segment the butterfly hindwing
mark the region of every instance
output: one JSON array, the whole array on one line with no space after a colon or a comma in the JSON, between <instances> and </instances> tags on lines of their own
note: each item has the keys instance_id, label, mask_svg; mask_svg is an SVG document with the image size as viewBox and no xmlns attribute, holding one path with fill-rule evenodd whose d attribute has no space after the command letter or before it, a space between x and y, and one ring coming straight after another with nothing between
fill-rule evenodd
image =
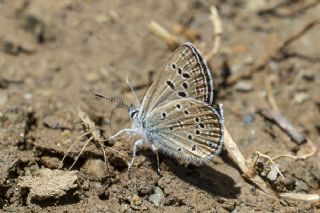
<instances>
[{"instance_id":1,"label":"butterfly hindwing","mask_svg":"<svg viewBox=\"0 0 320 213\"><path fill-rule=\"evenodd\" d=\"M206 103L210 105L213 104L213 83L211 73L205 61L198 50L190 43L186 43L178 48L169 59L163 70L159 74L154 82L149 89L143 101L141 109L140 117L145 117L148 111L150 112L163 103L180 98L187 98L189 97Z\"/></svg>"},{"instance_id":2,"label":"butterfly hindwing","mask_svg":"<svg viewBox=\"0 0 320 213\"><path fill-rule=\"evenodd\" d=\"M184 158L194 164L202 164L211 159L221 151L223 144L223 122L222 107L219 112L215 108L197 100L188 98L174 100L160 106L150 113L146 118L145 128L148 129L148 138L152 139L152 143L156 145L159 149L168 154L180 158Z\"/></svg>"}]
</instances>

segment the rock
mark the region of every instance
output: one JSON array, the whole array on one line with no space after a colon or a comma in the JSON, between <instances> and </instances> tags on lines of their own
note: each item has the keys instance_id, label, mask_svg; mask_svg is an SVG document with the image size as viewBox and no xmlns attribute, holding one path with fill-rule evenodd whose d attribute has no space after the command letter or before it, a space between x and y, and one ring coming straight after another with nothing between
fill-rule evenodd
<instances>
[{"instance_id":1,"label":"rock","mask_svg":"<svg viewBox=\"0 0 320 213\"><path fill-rule=\"evenodd\" d=\"M298 92L300 93L297 93L294 95L293 102L297 104L299 104L309 99L309 95L307 93L303 92Z\"/></svg>"},{"instance_id":2,"label":"rock","mask_svg":"<svg viewBox=\"0 0 320 213\"><path fill-rule=\"evenodd\" d=\"M247 81L240 81L236 83L234 87L234 89L240 92L248 92L253 90L253 86L251 82Z\"/></svg>"},{"instance_id":3,"label":"rock","mask_svg":"<svg viewBox=\"0 0 320 213\"><path fill-rule=\"evenodd\" d=\"M253 123L255 118L254 119L254 114L250 113L248 113L243 116L243 121L245 125L249 125Z\"/></svg>"},{"instance_id":4,"label":"rock","mask_svg":"<svg viewBox=\"0 0 320 213\"><path fill-rule=\"evenodd\" d=\"M95 17L95 21L98 23L106 23L107 22L109 18L108 19L107 15L103 14L100 14Z\"/></svg>"},{"instance_id":5,"label":"rock","mask_svg":"<svg viewBox=\"0 0 320 213\"><path fill-rule=\"evenodd\" d=\"M87 82L88 81L90 83L94 83L100 80L101 78L98 73L91 71L93 72L89 72L84 76Z\"/></svg>"},{"instance_id":6,"label":"rock","mask_svg":"<svg viewBox=\"0 0 320 213\"><path fill-rule=\"evenodd\" d=\"M138 210L142 203L142 200L138 195L134 194L131 200L131 207L136 210Z\"/></svg>"},{"instance_id":7,"label":"rock","mask_svg":"<svg viewBox=\"0 0 320 213\"><path fill-rule=\"evenodd\" d=\"M164 198L164 194L161 188L157 187L155 189L155 193L149 196L149 201L153 203L155 206L159 206L161 202Z\"/></svg>"},{"instance_id":8,"label":"rock","mask_svg":"<svg viewBox=\"0 0 320 213\"><path fill-rule=\"evenodd\" d=\"M122 204L121 206L121 210L120 211L124 213L127 212L125 213L130 212L129 209L130 211L130 206L127 204Z\"/></svg>"},{"instance_id":9,"label":"rock","mask_svg":"<svg viewBox=\"0 0 320 213\"><path fill-rule=\"evenodd\" d=\"M105 162L100 159L89 159L89 161L88 159L83 167L84 171L87 174L91 180L100 180L105 177L106 177L108 173Z\"/></svg>"},{"instance_id":10,"label":"rock","mask_svg":"<svg viewBox=\"0 0 320 213\"><path fill-rule=\"evenodd\" d=\"M140 195L138 196L143 196L152 194L154 191L154 184L150 181L143 180L138 180L140 181L137 181L136 185L138 194Z\"/></svg>"},{"instance_id":11,"label":"rock","mask_svg":"<svg viewBox=\"0 0 320 213\"><path fill-rule=\"evenodd\" d=\"M267 176L267 180L268 179L272 182L276 181L276 180L278 176L279 165L277 164L270 164L270 171Z\"/></svg>"},{"instance_id":12,"label":"rock","mask_svg":"<svg viewBox=\"0 0 320 213\"><path fill-rule=\"evenodd\" d=\"M34 34L33 35L38 43L44 43L50 41L54 41L56 38L55 34L53 32L52 28L46 24L40 16L40 15L35 14L31 13L26 13L21 16L22 21L22 25L24 29L32 34Z\"/></svg>"},{"instance_id":13,"label":"rock","mask_svg":"<svg viewBox=\"0 0 320 213\"><path fill-rule=\"evenodd\" d=\"M25 176L20 178L18 182L18 186L22 188L26 188L30 190L28 197L28 203L30 203L30 200L34 200L41 201L46 199L51 198L57 199L67 194L67 192L78 187L76 183L78 179L75 171L67 171L57 170L43 169L39 171L38 176Z\"/></svg>"},{"instance_id":14,"label":"rock","mask_svg":"<svg viewBox=\"0 0 320 213\"><path fill-rule=\"evenodd\" d=\"M7 181L9 176L10 171L16 166L19 160L18 157L17 152L17 148L6 149L6 151L2 146L1 148L4 154L0 159L0 188L6 188L3 186L7 185Z\"/></svg>"},{"instance_id":15,"label":"rock","mask_svg":"<svg viewBox=\"0 0 320 213\"><path fill-rule=\"evenodd\" d=\"M244 60L244 64L249 65L253 64L255 60L254 59L251 55L247 55Z\"/></svg>"},{"instance_id":16,"label":"rock","mask_svg":"<svg viewBox=\"0 0 320 213\"><path fill-rule=\"evenodd\" d=\"M55 157L44 156L40 158L40 162L47 168L53 169L57 169L58 168L60 164L60 160L59 159Z\"/></svg>"},{"instance_id":17,"label":"rock","mask_svg":"<svg viewBox=\"0 0 320 213\"><path fill-rule=\"evenodd\" d=\"M226 200L226 202L222 204L222 207L227 210L231 212L237 212L235 209L236 205L236 201L232 199L230 200Z\"/></svg>"},{"instance_id":18,"label":"rock","mask_svg":"<svg viewBox=\"0 0 320 213\"><path fill-rule=\"evenodd\" d=\"M315 76L312 70L304 70L303 72L302 70L301 76L304 80L312 82L313 80L314 82Z\"/></svg>"},{"instance_id":19,"label":"rock","mask_svg":"<svg viewBox=\"0 0 320 213\"><path fill-rule=\"evenodd\" d=\"M17 55L21 53L25 53L29 54L35 52L35 47L34 47L31 45L26 43L22 44L18 42L20 41L6 39L4 38L0 38L0 50L1 50L6 53L9 54L13 55Z\"/></svg>"}]
</instances>

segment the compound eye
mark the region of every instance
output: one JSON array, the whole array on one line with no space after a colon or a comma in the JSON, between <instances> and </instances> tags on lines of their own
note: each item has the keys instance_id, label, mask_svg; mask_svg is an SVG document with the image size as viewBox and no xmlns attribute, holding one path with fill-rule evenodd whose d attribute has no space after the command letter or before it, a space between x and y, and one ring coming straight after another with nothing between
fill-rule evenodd
<instances>
[{"instance_id":1,"label":"compound eye","mask_svg":"<svg viewBox=\"0 0 320 213\"><path fill-rule=\"evenodd\" d=\"M137 110L133 110L135 111L131 112L130 117L133 118L135 117L138 112Z\"/></svg>"}]
</instances>

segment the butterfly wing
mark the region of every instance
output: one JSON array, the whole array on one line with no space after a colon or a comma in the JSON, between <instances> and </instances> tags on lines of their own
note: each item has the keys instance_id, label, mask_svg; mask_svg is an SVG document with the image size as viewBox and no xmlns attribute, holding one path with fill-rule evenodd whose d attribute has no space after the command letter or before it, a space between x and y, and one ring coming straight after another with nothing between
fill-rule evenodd
<instances>
[{"instance_id":1,"label":"butterfly wing","mask_svg":"<svg viewBox=\"0 0 320 213\"><path fill-rule=\"evenodd\" d=\"M194 45L190 43L186 43L176 49L172 56L169 59L163 70L159 73L153 84L152 84L143 100L142 106L139 115L140 119L144 118L148 112L150 112L164 102L181 98L191 97L206 103L210 105L213 104L213 83L211 73L204 59Z\"/></svg>"},{"instance_id":2,"label":"butterfly wing","mask_svg":"<svg viewBox=\"0 0 320 213\"><path fill-rule=\"evenodd\" d=\"M213 107L200 101L188 98L178 99L162 105L150 113L146 118L145 128L147 131L147 138L160 150L168 154L179 158L183 158L196 165L198 165L210 160L222 150L223 144L223 113L222 108L218 105Z\"/></svg>"}]
</instances>

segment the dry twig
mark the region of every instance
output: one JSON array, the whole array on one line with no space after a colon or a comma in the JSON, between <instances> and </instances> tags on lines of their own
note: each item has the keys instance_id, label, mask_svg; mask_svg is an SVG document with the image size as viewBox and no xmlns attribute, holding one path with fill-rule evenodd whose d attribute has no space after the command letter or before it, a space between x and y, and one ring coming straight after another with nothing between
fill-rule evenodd
<instances>
[{"instance_id":1,"label":"dry twig","mask_svg":"<svg viewBox=\"0 0 320 213\"><path fill-rule=\"evenodd\" d=\"M295 193L281 193L279 194L281 198L290 199L292 200L305 201L313 202L320 201L320 194L311 194Z\"/></svg>"},{"instance_id":2,"label":"dry twig","mask_svg":"<svg viewBox=\"0 0 320 213\"><path fill-rule=\"evenodd\" d=\"M319 4L320 2L319 0L306 0L304 1L287 1L281 2L269 8L258 11L258 15L264 16L265 15L272 15L285 18L287 17L291 17L297 15L299 15L308 9L312 8Z\"/></svg>"},{"instance_id":3,"label":"dry twig","mask_svg":"<svg viewBox=\"0 0 320 213\"><path fill-rule=\"evenodd\" d=\"M272 85L272 81L271 77L267 77L269 78L266 78L265 85L267 92L267 99L269 103L269 104L273 110L278 111L278 108L276 100L273 94Z\"/></svg>"},{"instance_id":4,"label":"dry twig","mask_svg":"<svg viewBox=\"0 0 320 213\"><path fill-rule=\"evenodd\" d=\"M255 152L257 153L259 157L263 157L267 159L271 164L276 165L277 165L274 161L274 159L273 159L269 156L262 153L258 151ZM274 167L276 168L277 175L278 174L282 177L283 181L285 178L284 176L278 167Z\"/></svg>"},{"instance_id":5,"label":"dry twig","mask_svg":"<svg viewBox=\"0 0 320 213\"><path fill-rule=\"evenodd\" d=\"M317 148L312 141L308 138L306 138L307 142L300 146L300 150L298 152L296 156L285 154L279 155L272 158L273 161L277 160L281 158L289 158L295 160L304 160L311 157L316 153L317 149Z\"/></svg>"},{"instance_id":6,"label":"dry twig","mask_svg":"<svg viewBox=\"0 0 320 213\"><path fill-rule=\"evenodd\" d=\"M163 27L158 23L154 21L151 21L149 25L149 30L155 35L164 41L168 46L171 51L175 50L178 47L183 43L181 42L180 42L178 38L170 33Z\"/></svg>"},{"instance_id":7,"label":"dry twig","mask_svg":"<svg viewBox=\"0 0 320 213\"><path fill-rule=\"evenodd\" d=\"M248 67L247 69L232 75L227 79L227 83L228 85L232 85L238 81L240 79L244 78L248 78L252 76L254 72L256 72L264 69L268 63L270 61L273 59L277 59L279 55L283 54L283 53L287 47L289 45L294 41L298 39L318 24L320 23L320 22L319 18L310 22L305 25L296 33L292 35L291 35L283 41L273 49L267 54L259 60L259 62Z\"/></svg>"},{"instance_id":8,"label":"dry twig","mask_svg":"<svg viewBox=\"0 0 320 213\"><path fill-rule=\"evenodd\" d=\"M212 23L214 31L213 38L214 36L214 41L213 46L210 52L206 53L204 57L207 62L213 57L217 54L220 46L222 32L223 32L222 28L222 24L218 14L217 8L214 6L213 5L210 9L211 12L210 19Z\"/></svg>"},{"instance_id":9,"label":"dry twig","mask_svg":"<svg viewBox=\"0 0 320 213\"><path fill-rule=\"evenodd\" d=\"M261 177L254 173L253 168L249 167L247 162L236 144L230 135L226 128L224 128L224 141L225 147L229 154L231 158L236 164L239 168L244 178L255 185L264 192L271 197L276 198L279 196L286 199L291 199L305 201L319 201L320 195L318 194L312 194L290 193L280 193L279 195L271 189L271 188ZM273 162L281 157L295 157L287 155L277 156L272 158L259 152L257 152L259 156L267 158L271 163L275 164L277 163ZM313 152L308 155L304 155L304 159L313 155L316 149L314 145L311 143L313 147ZM284 178L280 170L276 168L278 174L283 178Z\"/></svg>"},{"instance_id":10,"label":"dry twig","mask_svg":"<svg viewBox=\"0 0 320 213\"><path fill-rule=\"evenodd\" d=\"M201 36L200 35L198 31L192 28L190 28L181 24L176 23L173 28L174 29L172 29L174 33L183 35L184 36L189 40L193 42L200 39Z\"/></svg>"},{"instance_id":11,"label":"dry twig","mask_svg":"<svg viewBox=\"0 0 320 213\"><path fill-rule=\"evenodd\" d=\"M111 150L111 151L123 156L126 158L128 156L126 156L118 151L110 147L106 147L106 146L100 142L103 142L102 137L99 130L94 123L85 112L83 112L79 107L78 110L78 114L83 123L82 124L86 127L87 131L79 137L77 141L76 141L69 147L60 164L58 168L62 168L65 158L71 150L78 142L80 139L86 136L89 136L85 143L81 149L81 150L75 159L73 163L69 168L70 171L76 163L83 152L87 146L90 142L94 143L98 148L100 148L103 153L104 157L105 164L107 165L107 158L105 148Z\"/></svg>"},{"instance_id":12,"label":"dry twig","mask_svg":"<svg viewBox=\"0 0 320 213\"><path fill-rule=\"evenodd\" d=\"M305 136L296 129L286 117L284 117L282 113L278 111L275 111L269 108L260 108L259 110L258 108L258 113L267 119L273 122L279 126L282 130L288 134L293 141L299 145L300 145L305 142L306 142L306 140Z\"/></svg>"},{"instance_id":13,"label":"dry twig","mask_svg":"<svg viewBox=\"0 0 320 213\"><path fill-rule=\"evenodd\" d=\"M224 145L229 154L231 158L238 166L244 178L248 181L254 184L264 192L269 195L273 197L277 197L276 193L272 190L264 180L259 176L252 173L252 169L248 167L247 162L243 155L234 141L229 133L225 127L224 129Z\"/></svg>"},{"instance_id":14,"label":"dry twig","mask_svg":"<svg viewBox=\"0 0 320 213\"><path fill-rule=\"evenodd\" d=\"M286 117L284 117L278 108L275 97L274 97L272 89L271 78L269 77L266 81L266 88L268 96L268 100L269 104L272 109L268 108L262 108L258 109L258 113L260 114L267 119L277 124L284 132L288 134L293 141L299 145L301 145L300 147L300 151L297 156L290 155L284 154L275 157L271 159L274 160L285 157L290 158L296 160L302 159L306 159L314 155L317 150L317 149L311 140L307 138L294 127ZM308 150L306 153L302 150Z\"/></svg>"},{"instance_id":15,"label":"dry twig","mask_svg":"<svg viewBox=\"0 0 320 213\"><path fill-rule=\"evenodd\" d=\"M222 24L218 14L217 8L213 5L210 9L211 13L209 18L211 20L214 31L213 35L214 39L213 47L211 48L210 52L206 53L204 56L205 60L208 61L217 54L220 46L222 31ZM155 35L161 39L168 45L169 49L173 51L174 50L184 42L181 41L167 30L155 21L151 21L149 25L149 30ZM189 39L194 40L200 36L193 30L191 30L180 25L176 25L175 30L181 33L183 32Z\"/></svg>"}]
</instances>

